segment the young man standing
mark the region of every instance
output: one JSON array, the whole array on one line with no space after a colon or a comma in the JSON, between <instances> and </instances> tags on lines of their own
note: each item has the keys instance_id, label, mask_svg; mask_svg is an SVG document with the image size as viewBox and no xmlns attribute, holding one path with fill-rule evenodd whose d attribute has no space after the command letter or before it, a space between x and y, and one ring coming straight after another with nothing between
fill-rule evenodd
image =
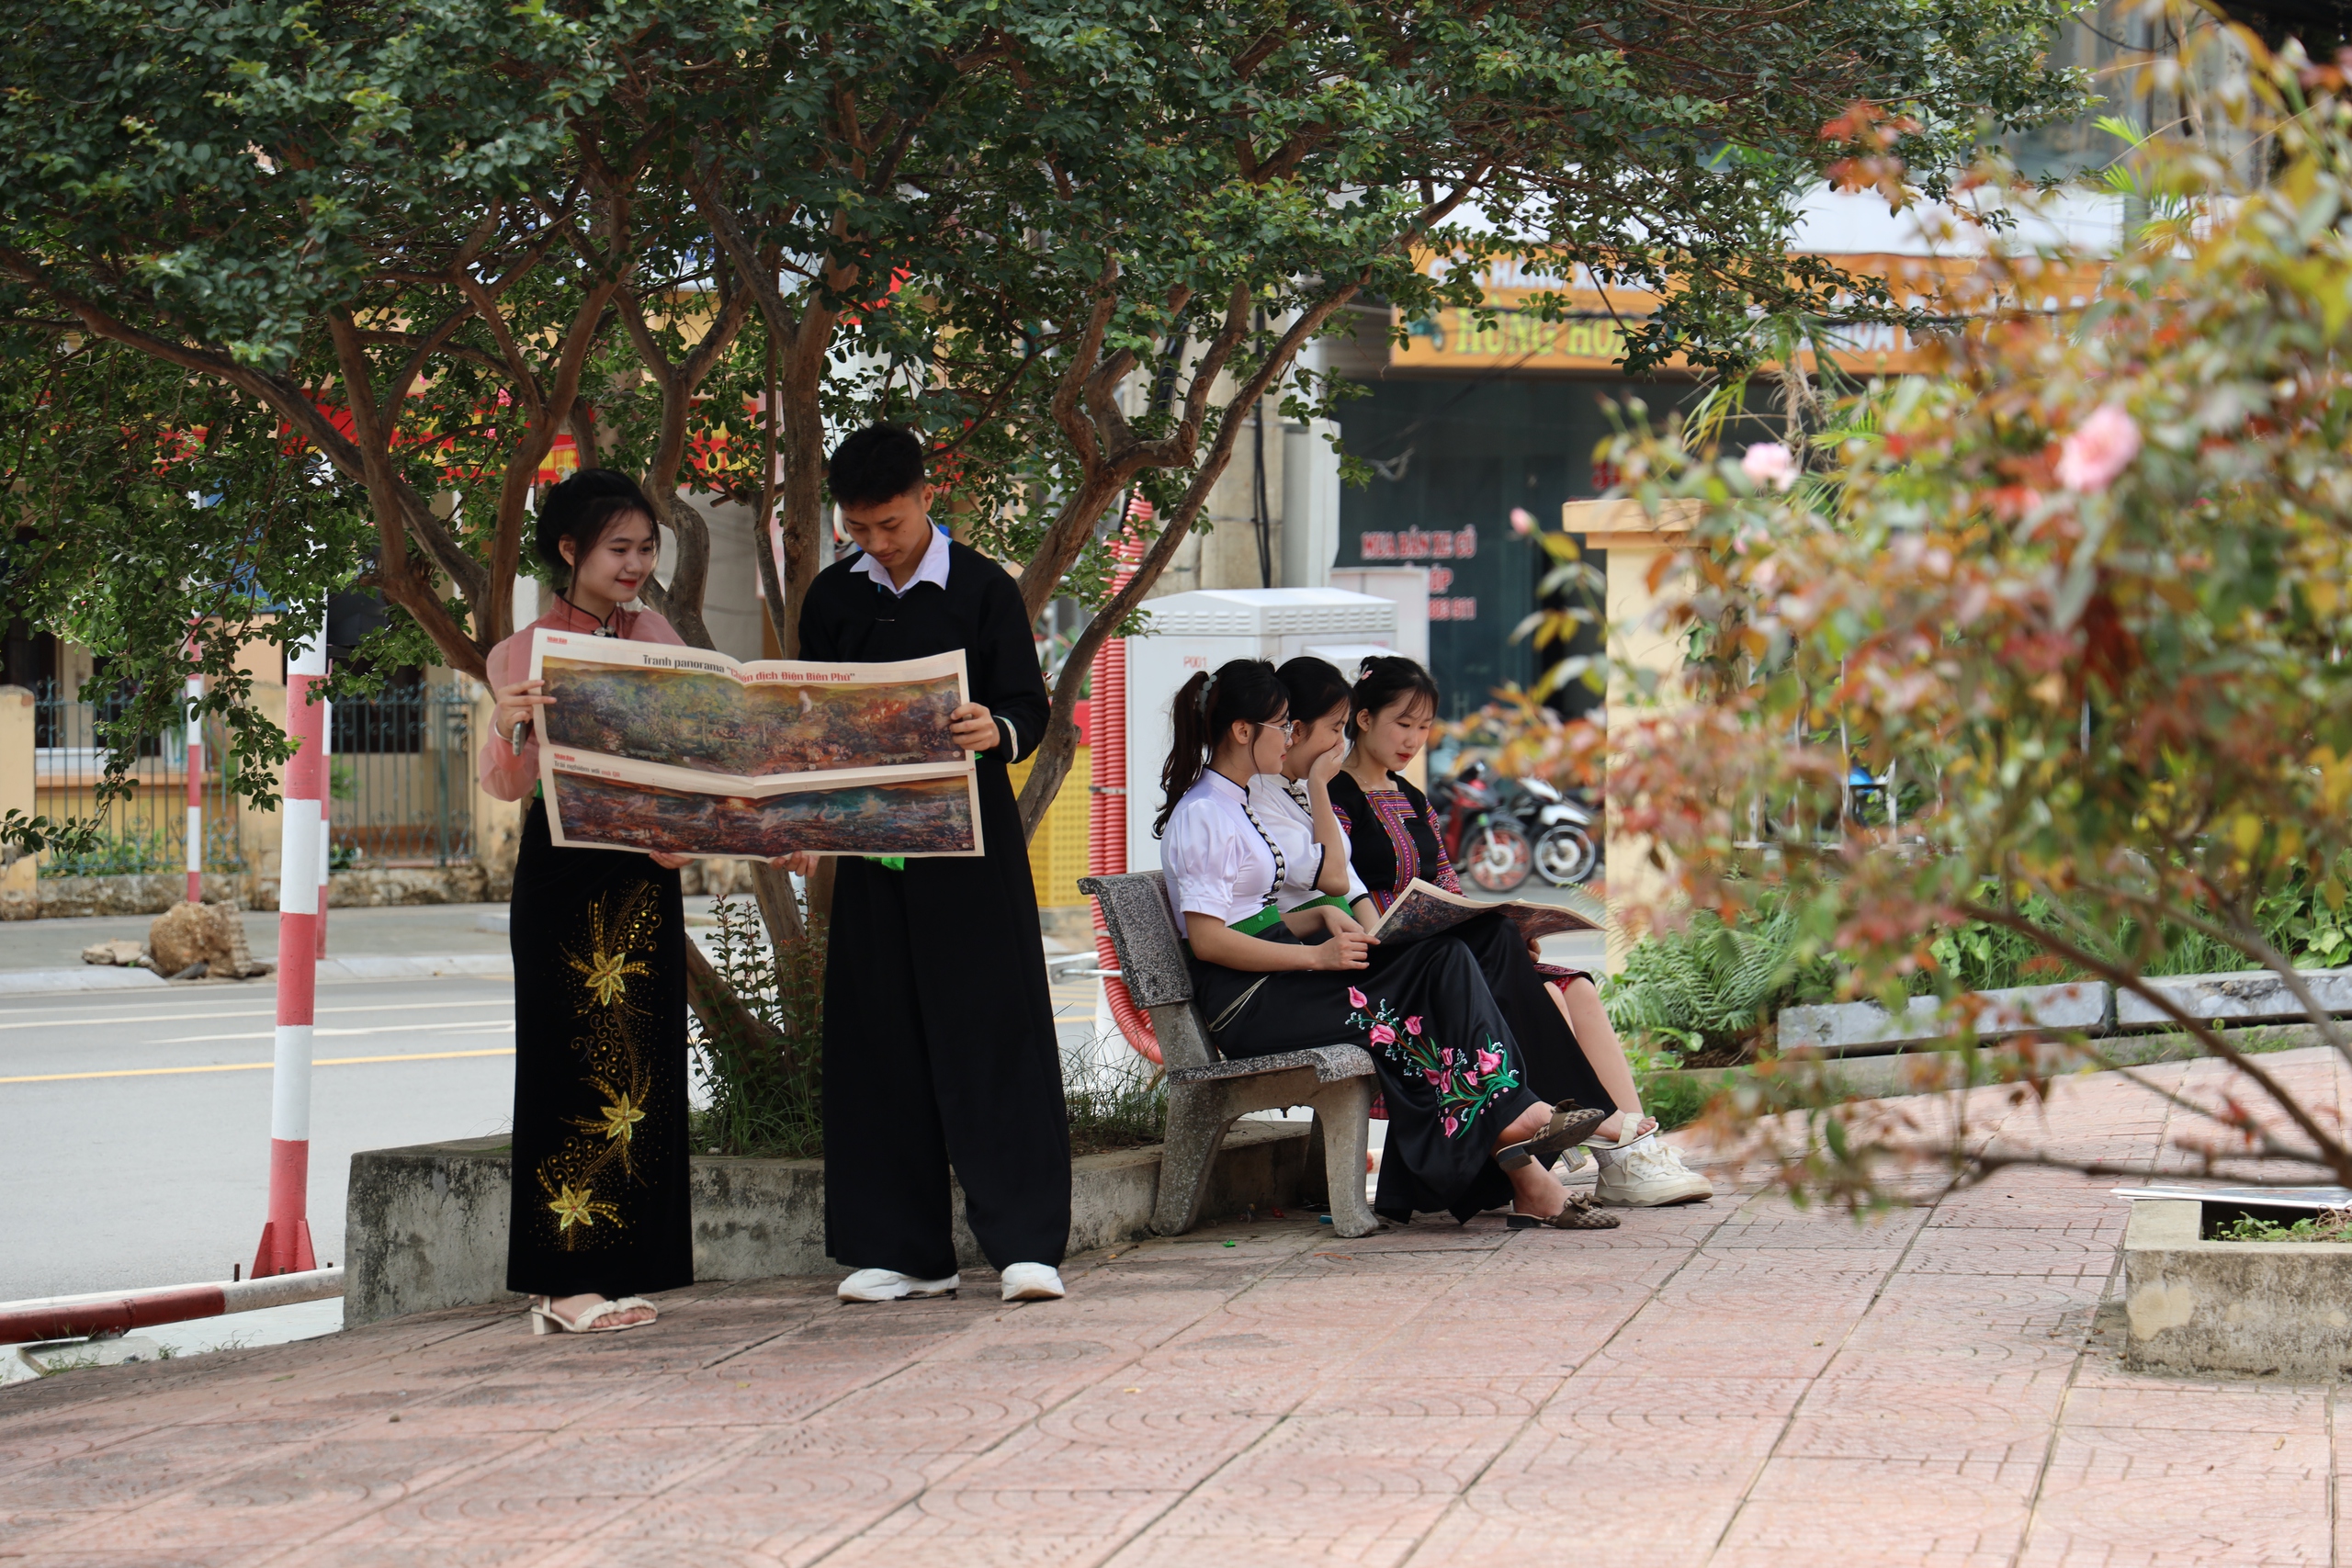
<instances>
[{"instance_id":1,"label":"young man standing","mask_svg":"<svg viewBox=\"0 0 2352 1568\"><path fill-rule=\"evenodd\" d=\"M842 1299L873 1302L944 1294L957 1288L949 1180L951 1167L967 1197L967 1220L1012 1301L1057 1298L1069 1220L1069 1152L1058 1055L1025 840L1006 769L1039 744L1050 705L1015 581L1001 566L933 526L921 442L905 429L877 424L845 438L829 459L829 488L860 554L829 567L813 581L799 620L799 657L813 661L891 661L965 651L971 699L952 716L955 741L976 751L984 855L975 858L842 859L832 896L824 1018L824 1097L828 1253L856 1269L839 1288Z\"/></svg>"}]
</instances>

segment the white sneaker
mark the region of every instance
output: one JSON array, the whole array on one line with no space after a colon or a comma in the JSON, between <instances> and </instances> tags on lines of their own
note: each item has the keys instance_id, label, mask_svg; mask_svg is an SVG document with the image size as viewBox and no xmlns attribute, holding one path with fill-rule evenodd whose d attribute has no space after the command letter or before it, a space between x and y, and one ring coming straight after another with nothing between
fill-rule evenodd
<instances>
[{"instance_id":1,"label":"white sneaker","mask_svg":"<svg viewBox=\"0 0 2352 1568\"><path fill-rule=\"evenodd\" d=\"M1065 1289L1057 1269L1051 1266L1026 1262L1009 1265L1002 1272L1002 1299L1007 1302L1053 1300L1063 1299Z\"/></svg>"},{"instance_id":2,"label":"white sneaker","mask_svg":"<svg viewBox=\"0 0 2352 1568\"><path fill-rule=\"evenodd\" d=\"M836 1292L841 1300L865 1303L879 1303L903 1299L954 1295L960 1286L959 1273L934 1280L921 1280L885 1269L866 1269L856 1271L841 1281Z\"/></svg>"},{"instance_id":3,"label":"white sneaker","mask_svg":"<svg viewBox=\"0 0 2352 1568\"><path fill-rule=\"evenodd\" d=\"M1595 1195L1600 1203L1620 1206L1666 1206L1708 1201L1715 1194L1710 1179L1688 1168L1654 1129L1620 1145L1592 1144L1599 1166Z\"/></svg>"}]
</instances>

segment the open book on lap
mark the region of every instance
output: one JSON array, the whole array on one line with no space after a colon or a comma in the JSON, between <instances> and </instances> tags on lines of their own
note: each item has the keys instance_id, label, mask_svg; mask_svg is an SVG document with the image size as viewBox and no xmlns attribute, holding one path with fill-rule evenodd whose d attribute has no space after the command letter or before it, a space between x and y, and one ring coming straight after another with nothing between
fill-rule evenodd
<instances>
[{"instance_id":1,"label":"open book on lap","mask_svg":"<svg viewBox=\"0 0 2352 1568\"><path fill-rule=\"evenodd\" d=\"M1389 906L1370 931L1384 944L1402 944L1437 934L1488 913L1500 912L1517 927L1524 940L1533 941L1561 932L1605 930L1600 912L1588 913L1573 908L1518 900L1487 902L1447 891L1418 877Z\"/></svg>"}]
</instances>

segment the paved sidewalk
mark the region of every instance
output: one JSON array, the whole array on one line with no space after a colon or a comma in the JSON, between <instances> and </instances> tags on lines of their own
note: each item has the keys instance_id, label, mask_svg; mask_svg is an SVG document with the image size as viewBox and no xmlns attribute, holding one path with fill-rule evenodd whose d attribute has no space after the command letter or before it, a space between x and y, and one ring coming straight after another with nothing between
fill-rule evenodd
<instances>
[{"instance_id":1,"label":"paved sidewalk","mask_svg":"<svg viewBox=\"0 0 2352 1568\"><path fill-rule=\"evenodd\" d=\"M822 1280L699 1287L667 1297L662 1326L611 1337L530 1339L513 1311L459 1311L181 1364L77 1372L0 1394L0 1554L42 1564L317 1562L375 1564L1099 1563L1206 1565L1596 1562L1671 1564L2268 1564L2333 1560L2335 1390L2257 1381L2191 1383L2127 1374L2101 1322L2125 1211L2098 1182L2015 1170L1989 1185L1863 1227L1758 1196L1632 1215L1608 1235L1507 1234L1497 1220L1420 1225L1351 1244L1296 1220L1223 1228L1073 1260L1068 1302L1006 1308L982 1279L960 1301L845 1308ZM2050 1131L2073 1148L2128 1157L2153 1146L2164 1108L2111 1077L2067 1085L2050 1111ZM2322 1101L2341 1100L2333 1058L2305 1051L2265 1059ZM2207 1070L2177 1065L2150 1074L2177 1086Z\"/></svg>"}]
</instances>

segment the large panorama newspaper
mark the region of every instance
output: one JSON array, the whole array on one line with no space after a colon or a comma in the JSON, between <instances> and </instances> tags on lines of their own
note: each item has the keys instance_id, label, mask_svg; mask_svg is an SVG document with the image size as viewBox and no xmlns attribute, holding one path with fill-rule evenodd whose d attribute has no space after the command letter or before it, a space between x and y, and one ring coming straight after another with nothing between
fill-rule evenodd
<instances>
[{"instance_id":1,"label":"large panorama newspaper","mask_svg":"<svg viewBox=\"0 0 2352 1568\"><path fill-rule=\"evenodd\" d=\"M710 650L537 629L535 634L530 671L554 703L541 710L539 760L552 841L561 845L718 857L779 855L800 851L896 856L977 856L984 852L973 756L952 739L951 714L968 698L964 652L889 663L743 662Z\"/></svg>"}]
</instances>

